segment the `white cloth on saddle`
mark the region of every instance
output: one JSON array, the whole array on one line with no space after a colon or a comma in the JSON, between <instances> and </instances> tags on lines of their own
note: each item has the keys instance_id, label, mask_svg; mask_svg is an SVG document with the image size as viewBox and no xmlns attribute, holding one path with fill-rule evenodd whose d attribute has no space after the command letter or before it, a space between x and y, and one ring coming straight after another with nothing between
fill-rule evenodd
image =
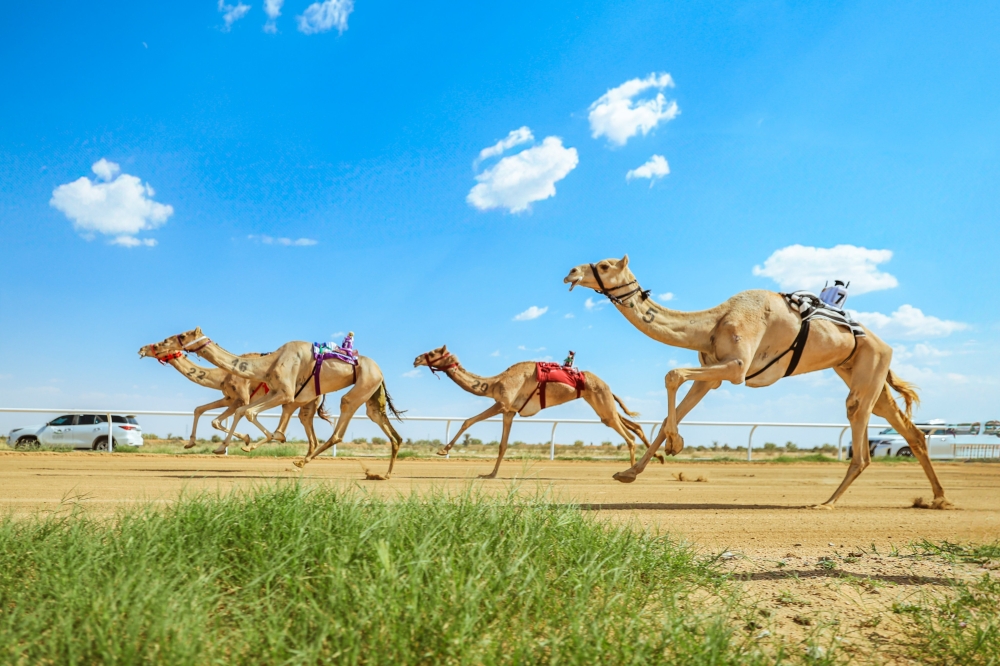
<instances>
[{"instance_id":1,"label":"white cloth on saddle","mask_svg":"<svg viewBox=\"0 0 1000 666\"><path fill-rule=\"evenodd\" d=\"M823 319L833 322L839 326L847 328L856 336L865 336L865 332L861 324L857 321L846 311L823 301L816 294L806 291L797 291L795 292L781 294L793 309L799 312L803 321L814 319Z\"/></svg>"}]
</instances>

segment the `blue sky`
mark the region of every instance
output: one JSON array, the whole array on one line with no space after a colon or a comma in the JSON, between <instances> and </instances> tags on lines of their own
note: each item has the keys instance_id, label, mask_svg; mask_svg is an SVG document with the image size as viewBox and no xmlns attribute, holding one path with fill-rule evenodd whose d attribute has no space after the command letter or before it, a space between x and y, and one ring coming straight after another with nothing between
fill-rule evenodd
<instances>
[{"instance_id":1,"label":"blue sky","mask_svg":"<svg viewBox=\"0 0 1000 666\"><path fill-rule=\"evenodd\" d=\"M416 415L470 415L487 405L410 367L414 356L446 342L472 371L490 375L519 360L577 354L578 364L599 374L647 418L665 414L663 376L673 365L695 363L694 355L647 340L612 309L560 283L572 265L628 253L639 280L680 310L707 308L746 288L804 288L823 275L855 281L848 305L896 347L895 368L923 388L922 418L997 418L997 317L1000 105L998 13L994 2L945 7L937 3L397 3L374 0L203 2L9 6L0 27L0 55L13 66L0 71L0 242L5 251L0 293L0 405L185 409L214 398L170 369L136 357L139 346L197 325L233 352L270 350L289 340L327 340L353 329L359 350L380 362L396 401ZM846 388L828 372L756 390L726 385L699 405L692 419L842 420ZM586 417L586 405L574 404L554 413ZM24 417L2 417L3 429Z\"/></svg>"}]
</instances>

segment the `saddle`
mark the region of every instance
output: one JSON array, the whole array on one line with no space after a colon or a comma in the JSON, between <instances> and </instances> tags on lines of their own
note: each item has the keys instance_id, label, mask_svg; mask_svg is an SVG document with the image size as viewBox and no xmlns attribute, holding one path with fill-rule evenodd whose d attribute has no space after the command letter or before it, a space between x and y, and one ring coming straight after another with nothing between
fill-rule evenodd
<instances>
[{"instance_id":1,"label":"saddle","mask_svg":"<svg viewBox=\"0 0 1000 666\"><path fill-rule=\"evenodd\" d=\"M358 353L352 349L345 349L339 346L328 343L322 343L314 342L312 351L315 362L314 368L311 376L314 382L316 396L320 396L320 374L324 361L333 359L353 365L355 383L357 379ZM295 397L299 395L308 383L308 378L297 391Z\"/></svg>"},{"instance_id":2,"label":"saddle","mask_svg":"<svg viewBox=\"0 0 1000 666\"><path fill-rule=\"evenodd\" d=\"M550 382L558 382L576 389L576 397L579 398L586 385L584 373L578 369L551 362L536 362L536 377L538 384L536 391L539 393L541 410L546 407L546 385ZM534 395L533 391L521 409L523 409Z\"/></svg>"},{"instance_id":3,"label":"saddle","mask_svg":"<svg viewBox=\"0 0 1000 666\"><path fill-rule=\"evenodd\" d=\"M791 346L758 371L746 376L747 380L762 374L790 352L792 356L783 378L793 374L801 358L808 337L811 319L825 319L851 331L854 336L855 346L851 353L841 364L845 363L852 357L857 347L857 338L866 335L862 325L843 309L822 300L819 296L807 291L796 291L796 292L780 294L792 309L799 312L801 319L800 330Z\"/></svg>"}]
</instances>

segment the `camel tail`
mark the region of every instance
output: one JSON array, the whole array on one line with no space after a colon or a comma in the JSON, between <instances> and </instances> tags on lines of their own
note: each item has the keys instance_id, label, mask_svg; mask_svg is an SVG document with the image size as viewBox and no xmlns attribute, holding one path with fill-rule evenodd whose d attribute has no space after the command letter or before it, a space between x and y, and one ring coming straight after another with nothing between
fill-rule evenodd
<instances>
[{"instance_id":1,"label":"camel tail","mask_svg":"<svg viewBox=\"0 0 1000 666\"><path fill-rule=\"evenodd\" d=\"M379 404L383 413L385 413L386 407L398 421L402 422L402 415L407 412L405 410L399 411L392 401L391 395L388 392L384 382L384 380L380 387L378 396Z\"/></svg>"},{"instance_id":2,"label":"camel tail","mask_svg":"<svg viewBox=\"0 0 1000 666\"><path fill-rule=\"evenodd\" d=\"M612 394L614 399L626 415L634 417L638 417L640 414L637 412L630 411L623 402L617 395Z\"/></svg>"},{"instance_id":3,"label":"camel tail","mask_svg":"<svg viewBox=\"0 0 1000 666\"><path fill-rule=\"evenodd\" d=\"M912 413L914 405L919 405L920 401L916 385L901 379L890 369L887 376L887 382L889 386L901 395L905 404L905 413L908 419L912 418Z\"/></svg>"},{"instance_id":4,"label":"camel tail","mask_svg":"<svg viewBox=\"0 0 1000 666\"><path fill-rule=\"evenodd\" d=\"M322 398L319 406L317 412L317 416L318 416L332 425L334 425L330 414L326 411L325 406L326 394L324 394Z\"/></svg>"}]
</instances>

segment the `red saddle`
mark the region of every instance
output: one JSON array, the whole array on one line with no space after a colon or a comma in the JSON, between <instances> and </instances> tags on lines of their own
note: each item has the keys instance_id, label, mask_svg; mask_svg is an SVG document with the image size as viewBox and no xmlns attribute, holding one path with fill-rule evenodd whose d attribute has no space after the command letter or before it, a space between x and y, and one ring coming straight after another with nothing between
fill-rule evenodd
<instances>
[{"instance_id":1,"label":"red saddle","mask_svg":"<svg viewBox=\"0 0 1000 666\"><path fill-rule=\"evenodd\" d=\"M536 374L540 399L540 405L543 410L546 406L546 383L553 381L565 384L575 389L577 399L585 388L585 376L583 372L573 367L564 366L558 363L546 362L536 362Z\"/></svg>"}]
</instances>

